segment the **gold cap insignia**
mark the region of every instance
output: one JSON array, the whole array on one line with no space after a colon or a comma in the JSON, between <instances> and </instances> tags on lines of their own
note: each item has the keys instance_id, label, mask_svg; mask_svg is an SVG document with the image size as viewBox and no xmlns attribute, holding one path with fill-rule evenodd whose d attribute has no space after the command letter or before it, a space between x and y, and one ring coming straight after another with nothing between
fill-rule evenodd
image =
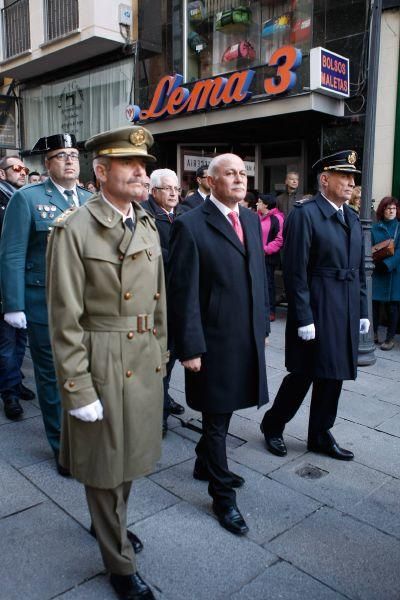
<instances>
[{"instance_id":1,"label":"gold cap insignia","mask_svg":"<svg viewBox=\"0 0 400 600\"><path fill-rule=\"evenodd\" d=\"M145 133L143 129L139 129L130 135L130 142L136 146L140 146L144 144L145 142Z\"/></svg>"},{"instance_id":2,"label":"gold cap insignia","mask_svg":"<svg viewBox=\"0 0 400 600\"><path fill-rule=\"evenodd\" d=\"M356 152L353 151L348 155L347 160L349 164L353 165L355 164L357 160L357 156Z\"/></svg>"}]
</instances>

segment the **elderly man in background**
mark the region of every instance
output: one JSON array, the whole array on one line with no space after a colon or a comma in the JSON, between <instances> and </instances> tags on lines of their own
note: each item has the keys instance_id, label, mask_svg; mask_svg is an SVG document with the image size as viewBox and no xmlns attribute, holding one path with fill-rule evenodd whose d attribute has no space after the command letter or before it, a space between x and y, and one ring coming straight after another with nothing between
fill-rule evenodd
<instances>
[{"instance_id":1,"label":"elderly man in background","mask_svg":"<svg viewBox=\"0 0 400 600\"><path fill-rule=\"evenodd\" d=\"M277 197L277 208L283 213L286 218L293 208L296 201L301 199L302 195L298 192L299 182L299 172L292 171L287 173L285 180L285 191Z\"/></svg>"},{"instance_id":2,"label":"elderly man in background","mask_svg":"<svg viewBox=\"0 0 400 600\"><path fill-rule=\"evenodd\" d=\"M9 325L17 330L28 329L29 344L34 367L36 387L47 438L55 456L58 472L62 475L69 475L59 464L60 426L60 402L49 336L45 288L46 265L45 258L48 236L57 218L66 211L83 203L90 197L90 193L76 186L79 173L79 154L75 137L69 134L59 134L41 138L34 147L33 153L45 154L45 165L49 173L49 179L44 183L26 186L17 191L8 204L4 220L0 249L0 277L3 305L4 319Z\"/></svg>"}]
</instances>

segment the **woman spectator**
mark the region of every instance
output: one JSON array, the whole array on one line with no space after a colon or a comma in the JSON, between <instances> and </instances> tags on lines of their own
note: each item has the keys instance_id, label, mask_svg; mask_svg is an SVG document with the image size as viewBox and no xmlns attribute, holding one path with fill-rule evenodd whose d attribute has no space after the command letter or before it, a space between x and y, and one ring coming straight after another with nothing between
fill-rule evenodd
<instances>
[{"instance_id":1,"label":"woman spectator","mask_svg":"<svg viewBox=\"0 0 400 600\"><path fill-rule=\"evenodd\" d=\"M394 346L394 339L399 319L400 298L400 204L396 198L389 196L382 199L376 211L377 222L373 224L371 232L372 246L388 239L393 239L395 248L394 255L383 259L374 261L375 265L372 281L373 315L374 333L375 343L379 344L378 339L379 313L381 302L386 305L388 317L388 323L385 341L379 346L383 350L392 350Z\"/></svg>"},{"instance_id":2,"label":"woman spectator","mask_svg":"<svg viewBox=\"0 0 400 600\"><path fill-rule=\"evenodd\" d=\"M360 209L361 201L361 188L360 186L356 186L353 190L351 197L347 205L357 213L359 213Z\"/></svg>"},{"instance_id":3,"label":"woman spectator","mask_svg":"<svg viewBox=\"0 0 400 600\"><path fill-rule=\"evenodd\" d=\"M258 194L257 211L260 218L261 224L267 276L270 307L270 321L275 321L275 289L274 274L276 266L279 264L279 252L283 245L283 237L282 233L283 229L284 215L276 206L276 197L272 194Z\"/></svg>"}]
</instances>

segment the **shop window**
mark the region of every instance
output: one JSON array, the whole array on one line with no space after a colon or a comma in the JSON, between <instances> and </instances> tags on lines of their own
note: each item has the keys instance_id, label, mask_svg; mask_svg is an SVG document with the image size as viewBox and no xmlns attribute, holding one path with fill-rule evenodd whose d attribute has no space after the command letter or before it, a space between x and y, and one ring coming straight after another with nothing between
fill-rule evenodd
<instances>
[{"instance_id":1,"label":"shop window","mask_svg":"<svg viewBox=\"0 0 400 600\"><path fill-rule=\"evenodd\" d=\"M276 49L287 44L294 45L305 53L310 50L312 35L312 0L271 0L249 1L240 0L232 1L196 0L187 2L187 37L188 55L186 81L192 81L239 69L254 67L265 64Z\"/></svg>"}]
</instances>

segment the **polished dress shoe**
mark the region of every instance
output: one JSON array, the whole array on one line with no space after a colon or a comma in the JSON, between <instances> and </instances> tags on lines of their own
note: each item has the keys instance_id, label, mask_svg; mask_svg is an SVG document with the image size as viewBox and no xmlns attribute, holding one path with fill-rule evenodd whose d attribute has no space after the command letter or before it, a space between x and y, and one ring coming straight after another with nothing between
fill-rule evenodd
<instances>
[{"instance_id":1,"label":"polished dress shoe","mask_svg":"<svg viewBox=\"0 0 400 600\"><path fill-rule=\"evenodd\" d=\"M59 475L63 477L71 477L71 474L69 470L61 465L57 457L55 460L56 464L56 468Z\"/></svg>"},{"instance_id":2,"label":"polished dress shoe","mask_svg":"<svg viewBox=\"0 0 400 600\"><path fill-rule=\"evenodd\" d=\"M110 582L112 586L121 600L155 600L155 598L149 587L140 576L138 573L126 576L113 574L110 575Z\"/></svg>"},{"instance_id":3,"label":"polished dress shoe","mask_svg":"<svg viewBox=\"0 0 400 600\"><path fill-rule=\"evenodd\" d=\"M132 532L128 530L127 531L127 537L131 544L133 548L135 554L136 554L140 553L143 549L143 544L141 540ZM92 536L96 539L97 539L96 533L94 527L92 522L89 531Z\"/></svg>"},{"instance_id":4,"label":"polished dress shoe","mask_svg":"<svg viewBox=\"0 0 400 600\"><path fill-rule=\"evenodd\" d=\"M227 507L223 506L220 506L217 502L213 502L212 507L213 511L217 517L220 525L232 533L238 535L242 535L247 533L249 529L243 517L237 507L238 506L232 505Z\"/></svg>"},{"instance_id":5,"label":"polished dress shoe","mask_svg":"<svg viewBox=\"0 0 400 600\"><path fill-rule=\"evenodd\" d=\"M314 439L309 439L307 446L308 450L316 453L323 454L335 459L348 461L354 459L354 454L350 451L340 447L333 436L330 432L326 432L318 436Z\"/></svg>"},{"instance_id":6,"label":"polished dress shoe","mask_svg":"<svg viewBox=\"0 0 400 600\"><path fill-rule=\"evenodd\" d=\"M170 414L177 415L183 414L185 412L185 408L181 405L178 403L174 401L172 397L168 395L168 410Z\"/></svg>"},{"instance_id":7,"label":"polished dress shoe","mask_svg":"<svg viewBox=\"0 0 400 600\"><path fill-rule=\"evenodd\" d=\"M21 383L19 387L19 397L21 400L28 401L35 399L35 393Z\"/></svg>"},{"instance_id":8,"label":"polished dress shoe","mask_svg":"<svg viewBox=\"0 0 400 600\"><path fill-rule=\"evenodd\" d=\"M260 429L264 436L266 446L269 451L273 454L280 457L286 456L287 452L287 449L284 441L282 435L271 435L265 432L264 427L262 422L260 425Z\"/></svg>"},{"instance_id":9,"label":"polished dress shoe","mask_svg":"<svg viewBox=\"0 0 400 600\"><path fill-rule=\"evenodd\" d=\"M4 409L5 415L8 419L12 420L16 420L20 418L24 412L22 407L19 402L18 398L14 396L10 396L4 399Z\"/></svg>"},{"instance_id":10,"label":"polished dress shoe","mask_svg":"<svg viewBox=\"0 0 400 600\"><path fill-rule=\"evenodd\" d=\"M197 480L204 481L210 481L210 476L208 471L206 467L198 460L196 460L193 472L193 478ZM232 478L232 487L239 488L243 486L245 482L244 478L230 471L228 472Z\"/></svg>"}]
</instances>

